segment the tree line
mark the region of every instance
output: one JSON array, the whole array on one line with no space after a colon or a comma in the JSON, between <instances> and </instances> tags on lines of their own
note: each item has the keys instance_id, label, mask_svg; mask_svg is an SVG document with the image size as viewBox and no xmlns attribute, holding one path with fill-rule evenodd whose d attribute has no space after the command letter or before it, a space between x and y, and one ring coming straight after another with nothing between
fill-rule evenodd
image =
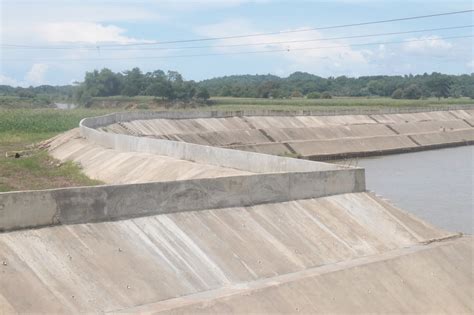
<instances>
[{"instance_id":1,"label":"tree line","mask_svg":"<svg viewBox=\"0 0 474 315\"><path fill-rule=\"evenodd\" d=\"M303 72L296 72L284 78L272 75L236 75L204 80L198 84L207 89L212 96L254 97L261 98L287 98L291 97L328 98L328 95L333 96L363 97L374 96L411 99L416 99L432 97L444 98L449 97L469 97L474 98L474 74L454 75L448 75L435 72L431 74L396 76L363 76L356 78L344 76L326 78Z\"/></svg>"},{"instance_id":2,"label":"tree line","mask_svg":"<svg viewBox=\"0 0 474 315\"><path fill-rule=\"evenodd\" d=\"M70 100L85 104L89 103L94 97L103 97L123 95L132 97L140 95L151 96L163 100L206 101L211 96L223 96L261 98L291 98L295 97L318 98L330 98L334 96L361 97L378 96L399 99L416 99L432 97L444 98L449 97L469 97L474 98L474 74L448 75L434 72L430 74L397 76L363 76L355 78L344 76L324 78L319 76L303 72L296 72L284 78L273 75L234 75L210 79L197 82L190 80L185 80L181 74L175 71L167 71L159 70L144 73L138 68L121 72L114 72L109 69L105 68L86 73L83 81L74 85L58 86L50 86L46 85L26 88L0 85L0 95L39 99L45 102L53 100Z\"/></svg>"},{"instance_id":3,"label":"tree line","mask_svg":"<svg viewBox=\"0 0 474 315\"><path fill-rule=\"evenodd\" d=\"M106 68L99 71L86 72L84 80L78 87L75 95L77 99L83 103L87 103L92 97L102 97L122 95L131 97L141 95L152 96L166 100L198 100L202 101L206 100L210 97L209 93L205 88L201 87L194 81L188 81L184 80L181 74L175 71L169 71L165 73L163 70L156 70L152 72L143 73L139 68L133 68L132 70L116 73Z\"/></svg>"}]
</instances>

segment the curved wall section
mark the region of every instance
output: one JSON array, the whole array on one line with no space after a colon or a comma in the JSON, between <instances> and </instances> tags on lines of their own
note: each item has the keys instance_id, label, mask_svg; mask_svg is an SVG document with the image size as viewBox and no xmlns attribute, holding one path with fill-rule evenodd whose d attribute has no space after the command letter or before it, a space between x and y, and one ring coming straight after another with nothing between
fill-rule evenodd
<instances>
[{"instance_id":1,"label":"curved wall section","mask_svg":"<svg viewBox=\"0 0 474 315\"><path fill-rule=\"evenodd\" d=\"M183 142L111 133L100 131L97 128L120 122L142 119L153 119L163 114L169 118L180 119L191 118L205 113L155 112L128 112L83 119L80 123L81 135L92 142L105 147L123 151L142 152L168 156L175 158L242 170L257 173L301 172L316 171L341 170L346 167L331 164L304 160L251 152L207 146ZM212 111L205 114L212 115Z\"/></svg>"},{"instance_id":2,"label":"curved wall section","mask_svg":"<svg viewBox=\"0 0 474 315\"><path fill-rule=\"evenodd\" d=\"M80 132L87 140L102 146L124 151L152 153L219 166L244 170L253 173L249 175L209 178L164 182L56 189L50 190L0 193L0 232L5 231L54 225L108 221L134 217L186 211L249 206L268 203L274 203L365 191L365 177L363 168L351 168L324 163L193 144L189 143L103 132L94 128L128 119L132 120L146 117L144 113L121 113L81 120Z\"/></svg>"}]
</instances>

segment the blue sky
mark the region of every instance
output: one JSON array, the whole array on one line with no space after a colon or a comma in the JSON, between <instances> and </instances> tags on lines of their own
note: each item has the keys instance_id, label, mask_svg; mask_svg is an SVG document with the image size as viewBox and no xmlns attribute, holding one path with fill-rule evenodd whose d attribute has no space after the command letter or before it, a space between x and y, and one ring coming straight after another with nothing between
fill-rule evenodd
<instances>
[{"instance_id":1,"label":"blue sky","mask_svg":"<svg viewBox=\"0 0 474 315\"><path fill-rule=\"evenodd\" d=\"M274 74L285 77L295 71L305 71L326 77L343 75L354 76L384 74L388 75L431 72L435 71L456 74L474 72L473 38L442 39L448 37L474 34L471 28L365 38L332 40L252 46L222 47L231 44L252 44L310 40L467 25L474 24L472 13L391 23L306 32L299 32L229 40L219 40L196 43L135 46L130 44L154 43L162 41L238 35L302 29L473 9L473 1L391 1L345 0L321 1L224 0L164 1L157 0L143 1L121 0L110 1L70 0L1 0L0 40L2 45L23 45L65 49L27 49L2 46L0 58L0 84L20 85L65 84L82 80L85 72L106 67L118 72L138 66L145 72L157 69L180 71L186 79L201 80L212 77L236 74ZM176 48L197 45L208 47L197 49L156 50L148 48L161 47ZM408 41L400 44L381 44L362 46L356 44L389 42ZM263 51L288 48L290 52L267 53ZM191 57L178 57L191 54L214 54L213 56ZM258 52L253 54L235 55L230 54L247 51ZM120 45L111 50L107 45Z\"/></svg>"}]
</instances>

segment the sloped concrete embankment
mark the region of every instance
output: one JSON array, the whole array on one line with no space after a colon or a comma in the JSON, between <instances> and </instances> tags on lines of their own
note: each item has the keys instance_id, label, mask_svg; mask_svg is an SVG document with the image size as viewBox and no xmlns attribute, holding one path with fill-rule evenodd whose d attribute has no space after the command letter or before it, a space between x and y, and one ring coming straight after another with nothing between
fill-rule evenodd
<instances>
[{"instance_id":1,"label":"sloped concrete embankment","mask_svg":"<svg viewBox=\"0 0 474 315\"><path fill-rule=\"evenodd\" d=\"M247 171L246 175L222 177L211 179L204 178L181 181L162 182L124 185L116 185L9 193L0 193L0 230L11 230L61 224L81 223L123 219L132 217L182 211L189 211L227 207L234 207L311 198L337 194L365 191L364 169L346 167L267 155L165 140L145 138L102 132L86 126L82 121L80 127L87 140L103 146L129 152L145 152L170 156L178 159L195 161L213 165ZM103 117L93 118L98 121L104 121ZM88 123L95 122L89 118Z\"/></svg>"},{"instance_id":2,"label":"sloped concrete embankment","mask_svg":"<svg viewBox=\"0 0 474 315\"><path fill-rule=\"evenodd\" d=\"M372 114L343 115L329 116L324 113L317 113L301 111L288 112L283 116L284 112L262 111L239 112L239 116L231 117L224 113L209 113L205 115L174 113L133 114L133 119L126 114L114 115L109 121L100 123L96 126L113 133L127 134L164 139L278 155L295 155L316 160L398 153L472 144L474 143L474 110L468 106L462 109L457 109L420 112L410 112L403 110L399 114L394 110L385 112L365 111Z\"/></svg>"},{"instance_id":3,"label":"sloped concrete embankment","mask_svg":"<svg viewBox=\"0 0 474 315\"><path fill-rule=\"evenodd\" d=\"M278 313L302 310L309 314L319 310L359 310L363 312L383 311L384 300L393 312L442 310L469 313L471 305L469 286L472 282L468 258L473 244L461 238L439 251L432 245L420 245L433 239L449 237L450 233L438 230L366 193L351 193L319 198L221 209L171 213L118 221L60 226L0 233L0 258L5 264L0 265L0 310L15 313L43 313L116 312L121 310L131 313L171 310L189 312L241 313L253 310L264 313Z\"/></svg>"},{"instance_id":4,"label":"sloped concrete embankment","mask_svg":"<svg viewBox=\"0 0 474 315\"><path fill-rule=\"evenodd\" d=\"M341 167L320 163L164 140L151 139L100 132L82 124L81 129L88 140L115 150L169 154L180 159L210 160L215 166L234 168L250 173L238 176L128 185L118 185L0 194L0 221L5 229L24 229L0 233L0 313L145 312L176 312L237 313L255 311L264 313L293 312L383 312L431 312L438 311L468 313L474 311L470 291L474 280L469 266L472 261L472 239L438 229L364 191L364 170ZM25 229L52 224L39 229Z\"/></svg>"}]
</instances>

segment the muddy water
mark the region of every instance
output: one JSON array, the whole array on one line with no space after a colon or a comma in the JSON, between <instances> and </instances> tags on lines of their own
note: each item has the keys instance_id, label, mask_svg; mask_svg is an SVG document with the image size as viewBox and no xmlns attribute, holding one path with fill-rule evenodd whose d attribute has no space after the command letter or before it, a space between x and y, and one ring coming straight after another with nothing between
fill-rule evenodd
<instances>
[{"instance_id":1,"label":"muddy water","mask_svg":"<svg viewBox=\"0 0 474 315\"><path fill-rule=\"evenodd\" d=\"M474 190L473 183L474 145L461 147L386 156L345 161L366 168L366 183L368 189L388 199L393 203L405 210L409 211L431 223L447 230L473 234L474 230Z\"/></svg>"}]
</instances>

